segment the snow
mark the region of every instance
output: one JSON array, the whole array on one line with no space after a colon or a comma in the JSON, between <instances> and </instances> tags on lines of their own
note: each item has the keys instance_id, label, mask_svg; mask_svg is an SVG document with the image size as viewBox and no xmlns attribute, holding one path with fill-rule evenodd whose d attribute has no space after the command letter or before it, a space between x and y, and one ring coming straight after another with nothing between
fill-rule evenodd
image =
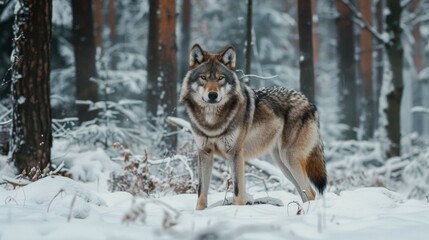
<instances>
[{"instance_id":1,"label":"snow","mask_svg":"<svg viewBox=\"0 0 429 240\"><path fill-rule=\"evenodd\" d=\"M25 103L26 99L25 97L21 96L20 96L17 101L19 105L20 104L21 104Z\"/></svg>"},{"instance_id":2,"label":"snow","mask_svg":"<svg viewBox=\"0 0 429 240\"><path fill-rule=\"evenodd\" d=\"M100 177L113 171L118 169L119 167L116 163L112 162L106 152L100 148L92 149L93 148L85 149L79 146L72 146L66 141L57 140L53 142L52 162L56 165L64 164L68 171L68 172L72 174L73 178L83 181L99 181Z\"/></svg>"},{"instance_id":3,"label":"snow","mask_svg":"<svg viewBox=\"0 0 429 240\"><path fill-rule=\"evenodd\" d=\"M0 156L0 240L7 239L368 239L426 239L429 232L429 148L403 133L401 157L386 159L384 153L387 145L385 128L387 120L383 111L387 105L385 96L392 88L389 62L384 58L384 74L379 113L379 128L375 139L370 141L340 141L341 129L348 126L338 124L337 94L338 77L336 55L336 40L331 28L333 19L338 15L334 5L318 2L318 14L313 14L313 21L318 23L320 61L316 64L317 80L320 84L317 98L321 119L321 129L324 142L329 184L325 196L303 204L291 184L277 167L267 161L256 159L249 162L246 175L247 189L250 195L246 198L256 204L245 206L224 206L223 202L231 202L232 193L223 192L230 176L225 166L216 159L209 197L209 208L203 211L195 211L197 194L176 194L166 179L170 173L174 183L185 183L196 187L195 162L190 161L195 149L190 133L190 124L181 118L167 117L167 120L183 129L179 131L179 142L189 143L174 156L160 157L156 149L166 129L149 123L144 112L147 102L133 99L142 99L146 90L147 80L146 38L148 1L117 1L117 41L114 45L108 39L109 29L103 29L104 48L97 58L98 78L93 79L105 95L104 101L97 102L77 100L77 104L89 105L91 110L100 110L100 118L76 128L70 128L77 120L72 113L65 114L66 118L53 120L54 136L52 162L56 173L68 172L73 179L57 176L44 178L34 183L16 178L17 171L6 156ZM296 8L283 9L283 5L255 3L254 22L254 57L253 74L238 76L242 78L250 78L254 88L275 85L299 89L299 70L295 62L306 60L296 49ZM225 29L243 29L244 19L240 5L233 8L234 18L227 17L232 4L211 0L207 4L193 5L192 41L202 43L212 50L220 49L231 41L240 50L241 31L225 31ZM57 49L65 66L52 70L52 104L65 113L75 104L73 82L75 72L73 47L68 38L60 35L71 28L71 6L69 0L54 0L52 6L53 36L58 42ZM148 150L147 165L161 187L148 198L137 197L125 192L112 192L108 191L111 172L120 172L124 156L119 157L110 151L109 139L131 147L123 150L136 159L143 159L142 151ZM20 7L18 0L9 0L0 16L0 23L10 20ZM425 101L408 109L415 115L428 116L429 109ZM429 77L429 66L417 73L422 85ZM382 30L377 36L385 43L389 42L391 33ZM423 40L429 33L429 26L419 24ZM177 53L187 56L187 50L180 48ZM162 87L163 73L160 73L158 87ZM182 118L183 110L181 105L176 111ZM404 30L407 38L412 38L411 31ZM106 140L105 144L95 144L97 139ZM16 99L19 104L25 103L24 97ZM162 116L165 106L157 106ZM14 62L16 48L9 58ZM14 73L14 80L21 78L20 74ZM385 7L382 14L391 14ZM260 76L280 76L274 79ZM368 186L387 186L382 189ZM16 185L14 190L7 182ZM159 98L166 97L163 91ZM23 36L16 33L15 38Z\"/></svg>"},{"instance_id":4,"label":"snow","mask_svg":"<svg viewBox=\"0 0 429 240\"><path fill-rule=\"evenodd\" d=\"M416 107L412 107L411 111L414 113L429 113L429 108L427 108L420 106L414 106Z\"/></svg>"},{"instance_id":5,"label":"snow","mask_svg":"<svg viewBox=\"0 0 429 240\"><path fill-rule=\"evenodd\" d=\"M252 193L254 198L268 197L282 201L285 205L281 207L268 204L241 206L210 206L223 201L225 193L217 192L209 194L209 208L202 211L194 211L197 194L186 194L162 197L157 199L136 198L125 192L108 192L104 189L97 191L92 184L85 184L63 177L47 177L23 187L8 191L0 191L0 235L2 240L9 239L143 239L182 239L310 239L401 239L426 239L429 225L429 203L425 201L408 200L401 195L383 188L363 188L352 191L343 191L338 195L328 192L323 198L303 204L297 195L283 191L258 192ZM123 218L132 206L144 206L145 222L123 223ZM297 205L293 201L297 202L302 206L304 215L296 215ZM174 226L164 228L166 216L172 221Z\"/></svg>"}]
</instances>

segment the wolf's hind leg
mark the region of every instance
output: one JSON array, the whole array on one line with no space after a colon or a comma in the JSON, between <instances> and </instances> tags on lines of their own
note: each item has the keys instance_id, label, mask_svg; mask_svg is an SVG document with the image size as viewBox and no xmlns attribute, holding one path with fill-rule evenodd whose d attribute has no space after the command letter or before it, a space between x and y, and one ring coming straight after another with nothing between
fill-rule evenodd
<instances>
[{"instance_id":1,"label":"wolf's hind leg","mask_svg":"<svg viewBox=\"0 0 429 240\"><path fill-rule=\"evenodd\" d=\"M283 148L280 152L282 162L285 164L286 168L288 168L296 183L296 187L300 195L303 202L315 199L316 194L309 182L309 179L306 170L306 157L300 152L287 151Z\"/></svg>"},{"instance_id":2,"label":"wolf's hind leg","mask_svg":"<svg viewBox=\"0 0 429 240\"><path fill-rule=\"evenodd\" d=\"M282 172L286 177L300 192L299 187L299 186L289 169L287 168L285 162L284 164L280 155L280 151L278 147L276 147L270 152L271 154L271 156L274 160L279 168L280 168Z\"/></svg>"},{"instance_id":3,"label":"wolf's hind leg","mask_svg":"<svg viewBox=\"0 0 429 240\"><path fill-rule=\"evenodd\" d=\"M198 178L199 182L198 189L198 198L197 203L196 210L202 210L206 208L207 208L207 198L213 166L213 152L210 150L199 150L199 152L197 156L198 168Z\"/></svg>"}]
</instances>

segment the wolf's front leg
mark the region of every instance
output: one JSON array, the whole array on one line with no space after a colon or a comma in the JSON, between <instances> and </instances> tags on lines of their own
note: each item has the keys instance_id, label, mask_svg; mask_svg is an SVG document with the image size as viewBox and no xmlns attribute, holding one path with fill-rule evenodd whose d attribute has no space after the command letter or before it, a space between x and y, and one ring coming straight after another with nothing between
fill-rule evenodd
<instances>
[{"instance_id":1,"label":"wolf's front leg","mask_svg":"<svg viewBox=\"0 0 429 240\"><path fill-rule=\"evenodd\" d=\"M246 204L246 200L245 198L246 194L245 183L245 176L244 178L245 172L245 165L243 156L241 151L238 151L232 159L232 165L231 163L233 177L234 189L233 204L236 205L244 205Z\"/></svg>"},{"instance_id":2,"label":"wolf's front leg","mask_svg":"<svg viewBox=\"0 0 429 240\"><path fill-rule=\"evenodd\" d=\"M197 156L198 166L198 177L199 181L198 190L198 198L197 203L196 210L202 210L206 208L207 208L207 199L208 191L210 183L211 176L213 164L213 152L210 150L199 150L199 152Z\"/></svg>"}]
</instances>

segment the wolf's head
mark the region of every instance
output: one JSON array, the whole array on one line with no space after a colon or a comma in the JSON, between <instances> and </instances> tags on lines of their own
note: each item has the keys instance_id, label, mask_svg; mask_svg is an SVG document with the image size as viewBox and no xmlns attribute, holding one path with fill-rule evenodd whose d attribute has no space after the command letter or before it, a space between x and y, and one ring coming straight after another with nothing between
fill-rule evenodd
<instances>
[{"instance_id":1,"label":"wolf's head","mask_svg":"<svg viewBox=\"0 0 429 240\"><path fill-rule=\"evenodd\" d=\"M216 104L227 98L229 94L236 92L238 87L240 89L240 84L235 73L236 52L233 46L226 47L223 51L216 53L209 53L205 51L196 43L190 50L189 63L189 70L183 81L181 93L181 102L185 98L190 97L197 102Z\"/></svg>"}]
</instances>

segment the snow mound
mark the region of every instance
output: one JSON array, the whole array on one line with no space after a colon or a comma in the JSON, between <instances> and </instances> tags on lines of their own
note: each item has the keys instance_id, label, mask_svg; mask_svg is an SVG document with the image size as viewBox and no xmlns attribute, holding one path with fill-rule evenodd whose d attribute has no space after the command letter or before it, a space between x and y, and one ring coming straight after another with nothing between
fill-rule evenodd
<instances>
[{"instance_id":1,"label":"snow mound","mask_svg":"<svg viewBox=\"0 0 429 240\"><path fill-rule=\"evenodd\" d=\"M208 197L209 208L202 211L194 211L198 194L184 194L154 198L136 198L125 192L99 193L87 189L87 185L62 177L47 177L24 187L10 191L0 191L0 239L92 239L141 239L144 233L144 239L262 239L421 239L427 239L429 220L429 202L409 199L385 188L362 188L351 191L342 191L339 195L328 191L323 198L303 203L297 195L283 191L251 192L254 205L237 206L233 205L226 205L214 207L215 203L225 201L225 192L212 192ZM230 198L233 193L227 192L226 199ZM72 221L66 220L72 217L77 218ZM264 204L254 204L260 200ZM124 221L131 218L136 220Z\"/></svg>"},{"instance_id":2,"label":"snow mound","mask_svg":"<svg viewBox=\"0 0 429 240\"><path fill-rule=\"evenodd\" d=\"M76 218L84 218L88 217L91 211L91 205L102 206L106 206L105 201L93 192L85 189L84 185L71 179L59 176L54 176L41 179L26 186L10 191L0 192L0 201L10 206L18 206L42 208L46 209L46 213L53 213L62 216L70 216Z\"/></svg>"},{"instance_id":3,"label":"snow mound","mask_svg":"<svg viewBox=\"0 0 429 240\"><path fill-rule=\"evenodd\" d=\"M85 181L96 181L99 177L101 173L110 172L119 169L119 165L113 162L108 155L104 150L100 148L92 149L90 148L86 149L83 147L72 145L66 141L57 140L53 142L53 156L54 156L52 160L54 164L59 165L63 162L67 168L68 168L74 179Z\"/></svg>"}]
</instances>

